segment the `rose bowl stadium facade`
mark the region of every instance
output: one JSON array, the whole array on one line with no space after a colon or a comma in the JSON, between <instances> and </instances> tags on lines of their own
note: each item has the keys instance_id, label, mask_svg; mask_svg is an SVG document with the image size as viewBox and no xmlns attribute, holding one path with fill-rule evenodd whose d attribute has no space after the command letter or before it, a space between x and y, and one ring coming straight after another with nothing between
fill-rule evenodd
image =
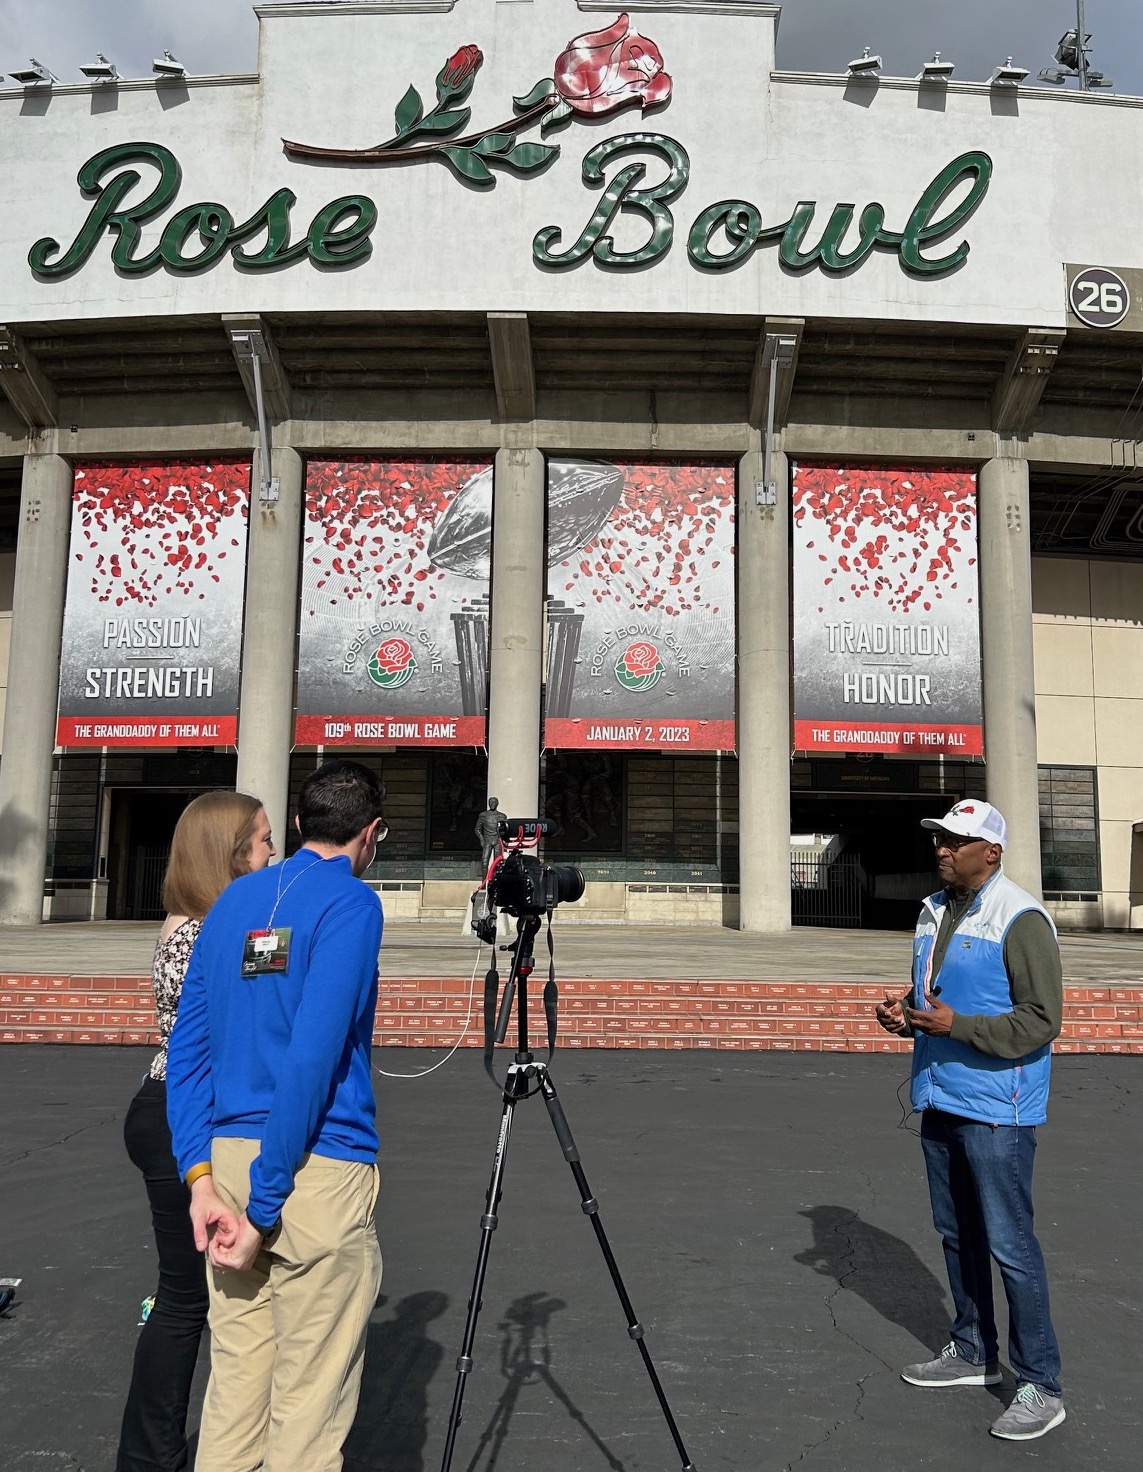
<instances>
[{"instance_id":1,"label":"rose bowl stadium facade","mask_svg":"<svg viewBox=\"0 0 1143 1472\"><path fill-rule=\"evenodd\" d=\"M0 90L0 922L154 917L174 820L195 792L235 784L262 797L279 836L304 775L331 755L351 755L383 773L391 836L369 873L392 917L460 917L480 874L475 821L492 794L506 814L551 819L544 857L583 868L588 888L568 919L707 924L779 933L793 924L907 926L934 879L921 820L967 798L994 802L1009 820L1008 871L1069 927L1143 929L1143 100L991 80L792 73L778 67L778 7L746 0L351 3L262 4L257 74L31 83Z\"/></svg>"}]
</instances>

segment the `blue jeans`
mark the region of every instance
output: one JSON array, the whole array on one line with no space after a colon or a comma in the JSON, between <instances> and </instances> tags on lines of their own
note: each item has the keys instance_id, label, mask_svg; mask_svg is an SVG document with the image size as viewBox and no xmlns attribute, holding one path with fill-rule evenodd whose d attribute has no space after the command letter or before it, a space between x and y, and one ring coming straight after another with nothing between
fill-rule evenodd
<instances>
[{"instance_id":1,"label":"blue jeans","mask_svg":"<svg viewBox=\"0 0 1143 1472\"><path fill-rule=\"evenodd\" d=\"M1009 1359L1019 1382L1031 1384L1052 1395L1061 1395L1059 1349L1051 1321L1046 1271L1042 1252L1033 1230L1032 1178L1036 1141L1035 1126L989 1125L932 1109L923 1111L921 1131L934 1223L941 1236L955 1312L951 1339L967 1363L979 1364L998 1359L998 1339L993 1302L991 1258L998 1264L1009 1310Z\"/></svg>"}]
</instances>

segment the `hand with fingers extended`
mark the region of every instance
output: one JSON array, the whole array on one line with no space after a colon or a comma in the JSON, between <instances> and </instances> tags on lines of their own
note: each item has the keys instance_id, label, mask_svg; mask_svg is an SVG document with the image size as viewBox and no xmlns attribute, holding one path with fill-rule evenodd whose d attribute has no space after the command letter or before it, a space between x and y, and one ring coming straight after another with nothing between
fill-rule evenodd
<instances>
[{"instance_id":1,"label":"hand with fingers extended","mask_svg":"<svg viewBox=\"0 0 1143 1472\"><path fill-rule=\"evenodd\" d=\"M875 1010L877 1020L884 1030L896 1035L902 1035L908 1031L908 1025L905 1013L905 1006L912 994L909 990L897 997L886 991L884 1003L878 1003Z\"/></svg>"},{"instance_id":2,"label":"hand with fingers extended","mask_svg":"<svg viewBox=\"0 0 1143 1472\"><path fill-rule=\"evenodd\" d=\"M908 1024L914 1031L937 1037L951 1036L953 1021L957 1014L947 1004L940 1000L937 994L941 989L937 988L933 991L925 990L926 1009L905 1008L905 1016Z\"/></svg>"}]
</instances>

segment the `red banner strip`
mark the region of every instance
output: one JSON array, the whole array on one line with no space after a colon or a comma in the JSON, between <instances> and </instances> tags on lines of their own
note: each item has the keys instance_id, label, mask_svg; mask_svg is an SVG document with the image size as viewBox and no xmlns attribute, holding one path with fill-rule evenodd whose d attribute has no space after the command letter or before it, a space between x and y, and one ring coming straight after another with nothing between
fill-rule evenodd
<instances>
[{"instance_id":1,"label":"red banner strip","mask_svg":"<svg viewBox=\"0 0 1143 1472\"><path fill-rule=\"evenodd\" d=\"M237 717L233 715L208 717L167 715L161 717L149 716L134 718L116 716L81 719L73 716L60 717L57 722L56 743L62 747L195 747L234 746L237 738Z\"/></svg>"},{"instance_id":2,"label":"red banner strip","mask_svg":"<svg viewBox=\"0 0 1143 1472\"><path fill-rule=\"evenodd\" d=\"M484 716L432 716L371 714L367 715L321 715L305 714L296 716L294 741L299 745L323 745L368 746L372 745L465 746L484 746L486 737L486 722Z\"/></svg>"},{"instance_id":3,"label":"red banner strip","mask_svg":"<svg viewBox=\"0 0 1143 1472\"><path fill-rule=\"evenodd\" d=\"M796 751L829 752L873 752L920 757L938 755L983 756L983 735L981 725L899 724L876 721L823 720L796 720L794 727L794 747Z\"/></svg>"},{"instance_id":4,"label":"red banner strip","mask_svg":"<svg viewBox=\"0 0 1143 1472\"><path fill-rule=\"evenodd\" d=\"M674 751L698 750L705 751L731 751L735 749L735 722L731 720L708 721L698 720L667 722L657 719L641 722L586 717L577 719L559 718L547 719L544 729L544 746L550 749L581 749L596 748Z\"/></svg>"}]
</instances>

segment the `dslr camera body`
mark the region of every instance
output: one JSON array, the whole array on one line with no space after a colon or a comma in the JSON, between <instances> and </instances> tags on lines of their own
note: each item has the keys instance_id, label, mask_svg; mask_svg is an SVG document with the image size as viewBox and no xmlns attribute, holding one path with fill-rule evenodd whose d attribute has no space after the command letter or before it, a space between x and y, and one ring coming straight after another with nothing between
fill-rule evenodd
<instances>
[{"instance_id":1,"label":"dslr camera body","mask_svg":"<svg viewBox=\"0 0 1143 1472\"><path fill-rule=\"evenodd\" d=\"M585 882L582 872L573 865L546 865L535 855L524 850L537 846L539 838L551 832L551 822L541 819L524 820L502 818L497 827L502 850L493 863L487 883L487 903L484 913L475 915L471 927L485 944L496 944L496 911L516 917L540 917L551 912L559 903L576 901L584 894Z\"/></svg>"}]
</instances>

